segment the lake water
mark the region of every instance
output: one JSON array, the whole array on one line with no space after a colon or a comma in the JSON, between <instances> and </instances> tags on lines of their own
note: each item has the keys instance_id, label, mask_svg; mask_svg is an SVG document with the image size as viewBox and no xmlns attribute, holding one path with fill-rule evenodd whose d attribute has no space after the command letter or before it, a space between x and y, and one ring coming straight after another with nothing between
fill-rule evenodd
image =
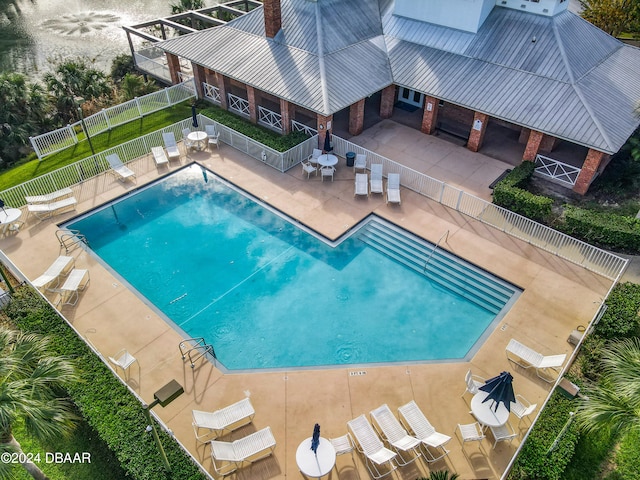
<instances>
[{"instance_id":1,"label":"lake water","mask_svg":"<svg viewBox=\"0 0 640 480\"><path fill-rule=\"evenodd\" d=\"M0 2L0 72L11 72L15 71L39 77L46 71L51 69L52 61L80 56L85 56L95 61L96 65L108 72L112 59L118 54L130 52L125 31L120 27L170 15L172 0L5 0ZM219 2L210 0L205 5L211 6Z\"/></svg>"}]
</instances>

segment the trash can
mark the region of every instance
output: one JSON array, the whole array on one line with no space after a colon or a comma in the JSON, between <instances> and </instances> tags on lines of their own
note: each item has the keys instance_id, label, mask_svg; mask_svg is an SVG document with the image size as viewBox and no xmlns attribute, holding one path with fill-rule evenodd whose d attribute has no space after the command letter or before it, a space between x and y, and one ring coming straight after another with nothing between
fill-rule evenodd
<instances>
[{"instance_id":1,"label":"trash can","mask_svg":"<svg viewBox=\"0 0 640 480\"><path fill-rule=\"evenodd\" d=\"M347 167L353 167L356 155L355 152L347 152L345 155L346 159L346 163Z\"/></svg>"}]
</instances>

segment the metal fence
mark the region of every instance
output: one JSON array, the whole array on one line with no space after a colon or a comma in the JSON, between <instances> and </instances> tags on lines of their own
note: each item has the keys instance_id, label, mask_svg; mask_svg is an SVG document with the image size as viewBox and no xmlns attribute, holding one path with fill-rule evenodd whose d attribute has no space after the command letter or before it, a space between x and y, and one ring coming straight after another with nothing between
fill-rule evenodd
<instances>
[{"instance_id":1,"label":"metal fence","mask_svg":"<svg viewBox=\"0 0 640 480\"><path fill-rule=\"evenodd\" d=\"M157 111L195 97L195 88L194 79L164 89L103 110L84 119L89 136L93 136ZM82 130L81 122L76 122L63 128L34 137L30 137L31 144L39 159L60 151L78 143L77 132Z\"/></svg>"},{"instance_id":2,"label":"metal fence","mask_svg":"<svg viewBox=\"0 0 640 480\"><path fill-rule=\"evenodd\" d=\"M501 207L469 194L464 191L409 168L339 137L333 136L334 153L343 157L349 151L366 155L368 169L372 163L383 164L384 177L391 173L399 173L402 186L475 219L548 252L612 280L616 280L621 272L626 268L628 260L614 254L593 246Z\"/></svg>"}]
</instances>

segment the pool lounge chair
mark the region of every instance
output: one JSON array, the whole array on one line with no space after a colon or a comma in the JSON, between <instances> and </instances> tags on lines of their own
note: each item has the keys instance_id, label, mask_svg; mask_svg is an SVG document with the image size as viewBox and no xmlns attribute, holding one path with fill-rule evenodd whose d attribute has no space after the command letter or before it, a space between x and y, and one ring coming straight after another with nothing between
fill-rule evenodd
<instances>
[{"instance_id":1,"label":"pool lounge chair","mask_svg":"<svg viewBox=\"0 0 640 480\"><path fill-rule=\"evenodd\" d=\"M90 282L89 271L85 269L73 269L68 276L59 290L60 296L59 303L63 305L76 305L79 298L79 292L84 291Z\"/></svg>"},{"instance_id":2,"label":"pool lounge chair","mask_svg":"<svg viewBox=\"0 0 640 480\"><path fill-rule=\"evenodd\" d=\"M366 173L357 173L355 176L355 187L354 196L360 195L364 195L369 196L368 184L367 175Z\"/></svg>"},{"instance_id":3,"label":"pool lounge chair","mask_svg":"<svg viewBox=\"0 0 640 480\"><path fill-rule=\"evenodd\" d=\"M124 165L117 154L110 154L105 157L111 168L111 172L119 179L123 181L130 179L135 179L135 173L130 169Z\"/></svg>"},{"instance_id":4,"label":"pool lounge chair","mask_svg":"<svg viewBox=\"0 0 640 480\"><path fill-rule=\"evenodd\" d=\"M506 353L508 360L524 368L534 368L539 378L549 383L553 382L555 379L553 375L548 375L549 370L557 371L563 365L566 358L566 354L545 356L534 350L526 346L514 339L511 339L506 348Z\"/></svg>"},{"instance_id":5,"label":"pool lounge chair","mask_svg":"<svg viewBox=\"0 0 640 480\"><path fill-rule=\"evenodd\" d=\"M355 158L354 165L353 164L354 172L355 172L359 169L366 170L367 164L367 159L365 154L357 154Z\"/></svg>"},{"instance_id":6,"label":"pool lounge chair","mask_svg":"<svg viewBox=\"0 0 640 480\"><path fill-rule=\"evenodd\" d=\"M32 204L45 203L49 203L72 196L73 196L73 191L69 188L65 188L51 193L41 195L31 196L26 196L25 199L26 203Z\"/></svg>"},{"instance_id":7,"label":"pool lounge chair","mask_svg":"<svg viewBox=\"0 0 640 480\"><path fill-rule=\"evenodd\" d=\"M370 412L374 425L380 436L388 442L397 453L396 461L400 466L404 466L418 459L421 455L419 449L421 444L420 440L408 434L407 432L386 404L384 404ZM409 455L408 460L404 455Z\"/></svg>"},{"instance_id":8,"label":"pool lounge chair","mask_svg":"<svg viewBox=\"0 0 640 480\"><path fill-rule=\"evenodd\" d=\"M210 442L212 462L215 470L219 475L224 476L229 474L241 467L243 463L251 463L271 455L275 448L276 442L269 426L265 428L247 436L231 442L226 442L213 440Z\"/></svg>"},{"instance_id":9,"label":"pool lounge chair","mask_svg":"<svg viewBox=\"0 0 640 480\"><path fill-rule=\"evenodd\" d=\"M75 261L73 257L69 256L59 256L43 274L31 282L33 286L42 291L57 287L60 277L67 274L75 265Z\"/></svg>"},{"instance_id":10,"label":"pool lounge chair","mask_svg":"<svg viewBox=\"0 0 640 480\"><path fill-rule=\"evenodd\" d=\"M154 161L157 167L164 165L168 165L169 161L165 153L165 152L162 146L151 147L152 156L153 154Z\"/></svg>"},{"instance_id":11,"label":"pool lounge chair","mask_svg":"<svg viewBox=\"0 0 640 480\"><path fill-rule=\"evenodd\" d=\"M356 442L356 446L359 452L365 456L365 462L372 477L376 480L392 473L397 467L393 461L397 456L396 453L384 447L383 443L376 434L373 428L364 415L358 417L348 422L347 424ZM381 471L380 467L387 468Z\"/></svg>"},{"instance_id":12,"label":"pool lounge chair","mask_svg":"<svg viewBox=\"0 0 640 480\"><path fill-rule=\"evenodd\" d=\"M53 215L69 210L74 210L77 203L76 197L70 197L51 203L27 204L27 209L29 214L33 213L37 217L41 219L47 218Z\"/></svg>"},{"instance_id":13,"label":"pool lounge chair","mask_svg":"<svg viewBox=\"0 0 640 480\"><path fill-rule=\"evenodd\" d=\"M245 398L237 402L224 408L211 412L196 410L192 410L192 416L193 420L192 424L197 441L204 443L215 438L252 422L255 412L249 398ZM203 434L202 430L206 430Z\"/></svg>"},{"instance_id":14,"label":"pool lounge chair","mask_svg":"<svg viewBox=\"0 0 640 480\"><path fill-rule=\"evenodd\" d=\"M371 164L371 171L370 186L371 193L378 193L383 194L383 164Z\"/></svg>"},{"instance_id":15,"label":"pool lounge chair","mask_svg":"<svg viewBox=\"0 0 640 480\"><path fill-rule=\"evenodd\" d=\"M422 449L428 462L434 462L446 456L449 452L444 446L451 440L450 436L440 433L433 427L417 404L413 400L408 403L398 408L400 419L404 425L416 438L422 442ZM429 447L438 451L439 455L434 455Z\"/></svg>"},{"instance_id":16,"label":"pool lounge chair","mask_svg":"<svg viewBox=\"0 0 640 480\"><path fill-rule=\"evenodd\" d=\"M170 161L174 159L180 160L180 152L178 148L174 133L172 132L166 132L162 134L166 150L167 155Z\"/></svg>"},{"instance_id":17,"label":"pool lounge chair","mask_svg":"<svg viewBox=\"0 0 640 480\"><path fill-rule=\"evenodd\" d=\"M401 204L400 189L400 175L396 173L389 173L388 177L387 186L387 203L396 203Z\"/></svg>"}]
</instances>

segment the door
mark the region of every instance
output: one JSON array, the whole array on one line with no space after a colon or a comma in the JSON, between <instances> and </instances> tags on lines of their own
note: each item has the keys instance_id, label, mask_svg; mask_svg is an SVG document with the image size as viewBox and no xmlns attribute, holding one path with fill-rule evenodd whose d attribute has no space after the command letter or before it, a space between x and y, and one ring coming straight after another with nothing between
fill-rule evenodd
<instances>
[{"instance_id":1,"label":"door","mask_svg":"<svg viewBox=\"0 0 640 480\"><path fill-rule=\"evenodd\" d=\"M399 101L403 102L416 107L421 108L423 104L424 100L424 95L417 91L408 89L403 87L399 87L398 98Z\"/></svg>"}]
</instances>

